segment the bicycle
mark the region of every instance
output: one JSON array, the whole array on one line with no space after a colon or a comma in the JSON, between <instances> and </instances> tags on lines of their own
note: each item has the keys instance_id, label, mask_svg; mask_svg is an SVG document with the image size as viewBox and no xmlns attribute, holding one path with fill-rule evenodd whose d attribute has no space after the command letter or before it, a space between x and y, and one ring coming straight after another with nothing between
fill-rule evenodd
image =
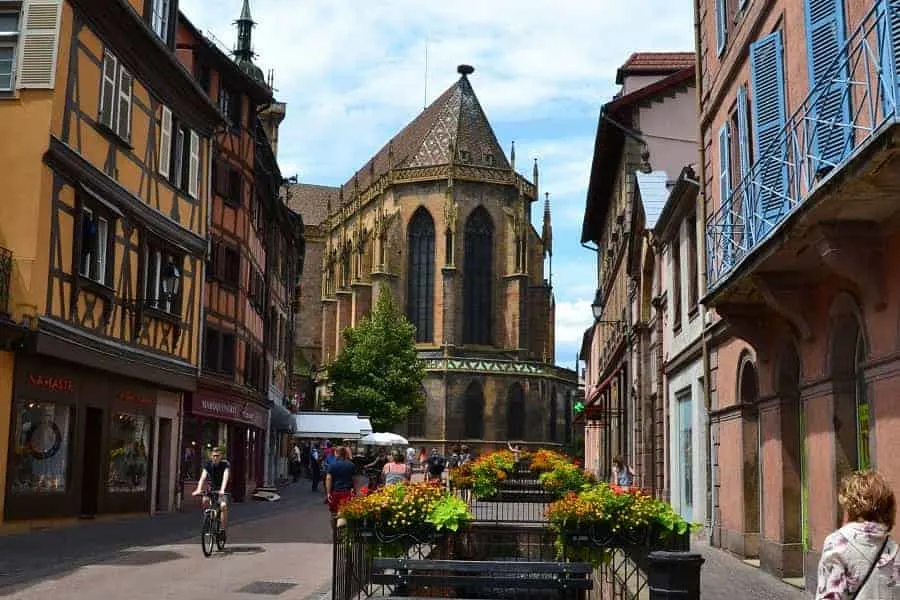
<instances>
[{"instance_id":1,"label":"bicycle","mask_svg":"<svg viewBox=\"0 0 900 600\"><path fill-rule=\"evenodd\" d=\"M223 551L226 543L226 532L221 530L220 501L219 492L204 492L201 497L209 498L209 506L204 509L201 528L201 545L204 556L208 557L212 555L214 547L217 547L219 551ZM223 495L227 496L227 492Z\"/></svg>"}]
</instances>

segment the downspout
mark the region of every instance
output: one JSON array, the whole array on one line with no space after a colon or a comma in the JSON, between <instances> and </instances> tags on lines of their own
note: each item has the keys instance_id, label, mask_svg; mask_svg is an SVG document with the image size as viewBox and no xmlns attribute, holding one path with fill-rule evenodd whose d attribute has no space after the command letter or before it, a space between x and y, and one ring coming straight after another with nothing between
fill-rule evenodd
<instances>
[{"instance_id":1,"label":"downspout","mask_svg":"<svg viewBox=\"0 0 900 600\"><path fill-rule=\"evenodd\" d=\"M700 289L705 290L707 274L706 267L706 203L705 186L706 182L705 169L705 150L702 121L703 77L701 54L701 29L699 0L693 0L695 44L695 77L698 125L698 178L699 184L698 197L698 224L701 228L699 239L700 250L698 254L703 262L698 269ZM704 419L704 427L706 439L706 523L708 534L712 533L714 501L713 494L712 444L710 414L712 407L710 358L706 307L701 303L699 307L702 328L701 341L703 371Z\"/></svg>"}]
</instances>

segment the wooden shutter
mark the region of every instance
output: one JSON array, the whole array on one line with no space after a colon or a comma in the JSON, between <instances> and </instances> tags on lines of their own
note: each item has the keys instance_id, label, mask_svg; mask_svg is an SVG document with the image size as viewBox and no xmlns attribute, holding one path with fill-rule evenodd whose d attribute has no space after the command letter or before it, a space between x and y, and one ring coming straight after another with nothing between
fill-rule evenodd
<instances>
[{"instance_id":1,"label":"wooden shutter","mask_svg":"<svg viewBox=\"0 0 900 600\"><path fill-rule=\"evenodd\" d=\"M158 172L164 177L168 177L170 169L171 159L172 135L172 111L167 107L162 105L160 125L159 148L159 159Z\"/></svg>"},{"instance_id":2,"label":"wooden shutter","mask_svg":"<svg viewBox=\"0 0 900 600\"><path fill-rule=\"evenodd\" d=\"M814 103L810 110L809 129L808 134L811 139L810 151L813 157L812 174L830 170L848 154L851 129L849 124L850 116L847 63L838 60L845 44L845 25L843 0L805 0L805 12L810 88L814 95Z\"/></svg>"},{"instance_id":3,"label":"wooden shutter","mask_svg":"<svg viewBox=\"0 0 900 600\"><path fill-rule=\"evenodd\" d=\"M190 145L188 192L191 197L195 198L199 198L201 168L200 167L200 139L196 132L190 131Z\"/></svg>"},{"instance_id":4,"label":"wooden shutter","mask_svg":"<svg viewBox=\"0 0 900 600\"><path fill-rule=\"evenodd\" d=\"M740 190L742 199L740 210L742 217L742 243L745 248L749 248L752 243L751 219L749 187L746 183L746 177L750 170L750 148L749 143L748 100L746 86L742 85L737 89L737 113L740 171L742 189Z\"/></svg>"},{"instance_id":5,"label":"wooden shutter","mask_svg":"<svg viewBox=\"0 0 900 600\"><path fill-rule=\"evenodd\" d=\"M17 89L29 88L51 89L55 86L56 65L58 50L62 0L31 0L24 3L21 49L17 67Z\"/></svg>"},{"instance_id":6,"label":"wooden shutter","mask_svg":"<svg viewBox=\"0 0 900 600\"><path fill-rule=\"evenodd\" d=\"M773 225L787 210L788 175L786 163L787 139L783 134L786 116L783 64L783 50L781 32L776 31L752 43L750 48L754 146L754 153L756 164L753 185L759 189L754 190L754 238L759 241L771 230Z\"/></svg>"},{"instance_id":7,"label":"wooden shutter","mask_svg":"<svg viewBox=\"0 0 900 600\"><path fill-rule=\"evenodd\" d=\"M731 194L731 166L730 147L731 139L729 123L725 122L719 131L718 138L719 170L719 205L724 211L723 233L724 237L722 245L723 258L726 265L730 265L733 254L732 247L734 229L733 224L733 210Z\"/></svg>"},{"instance_id":8,"label":"wooden shutter","mask_svg":"<svg viewBox=\"0 0 900 600\"><path fill-rule=\"evenodd\" d=\"M717 54L721 55L724 51L726 46L728 26L727 25L728 17L727 4L726 0L715 0L716 24Z\"/></svg>"},{"instance_id":9,"label":"wooden shutter","mask_svg":"<svg viewBox=\"0 0 900 600\"><path fill-rule=\"evenodd\" d=\"M131 123L132 92L133 78L129 71L123 67L120 67L118 82L117 132L120 137L127 140L130 139Z\"/></svg>"},{"instance_id":10,"label":"wooden shutter","mask_svg":"<svg viewBox=\"0 0 900 600\"><path fill-rule=\"evenodd\" d=\"M99 123L111 129L113 128L116 102L116 78L118 67L118 62L115 56L105 51L103 59L102 66L100 98Z\"/></svg>"}]
</instances>

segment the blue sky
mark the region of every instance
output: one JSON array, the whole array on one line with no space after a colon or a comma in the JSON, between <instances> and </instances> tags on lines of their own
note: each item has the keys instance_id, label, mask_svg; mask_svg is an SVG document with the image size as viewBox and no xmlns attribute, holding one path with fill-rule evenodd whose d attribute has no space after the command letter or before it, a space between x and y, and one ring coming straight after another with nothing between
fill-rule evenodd
<instances>
[{"instance_id":1,"label":"blue sky","mask_svg":"<svg viewBox=\"0 0 900 600\"><path fill-rule=\"evenodd\" d=\"M557 363L573 368L582 333L591 321L590 304L596 286L592 253L580 247L579 239L595 131L600 107L615 94L614 73L633 51L681 51L693 49L692 2L686 0L472 0L251 0L251 12L258 23L253 38L258 64L265 72L274 68L277 97L287 103L287 117L280 131L279 162L285 176L297 174L302 182L330 185L341 184L422 109L426 96L429 103L457 79L456 66L464 62L477 68L470 79L504 149L515 139L518 166L530 179L532 158L540 159L541 187L552 195L554 234L553 279L557 305ZM180 6L196 26L231 48L236 37L232 22L240 14L241 0L181 0ZM533 217L539 228L543 205L535 204Z\"/></svg>"}]
</instances>

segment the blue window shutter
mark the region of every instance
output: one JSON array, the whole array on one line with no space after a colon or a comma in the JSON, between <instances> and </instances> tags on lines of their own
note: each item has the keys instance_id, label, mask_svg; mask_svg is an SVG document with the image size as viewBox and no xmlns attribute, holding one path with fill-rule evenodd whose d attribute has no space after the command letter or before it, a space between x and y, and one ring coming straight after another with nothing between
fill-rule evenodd
<instances>
[{"instance_id":1,"label":"blue window shutter","mask_svg":"<svg viewBox=\"0 0 900 600\"><path fill-rule=\"evenodd\" d=\"M726 269L730 267L732 263L734 244L733 246L734 229L733 208L731 194L730 159L730 130L728 121L719 129L718 144L719 166L719 206L723 211L722 230L723 240L721 245L723 256L723 265Z\"/></svg>"},{"instance_id":2,"label":"blue window shutter","mask_svg":"<svg viewBox=\"0 0 900 600\"><path fill-rule=\"evenodd\" d=\"M741 198L740 213L743 219L740 226L741 232L741 246L747 250L752 244L752 232L749 226L751 222L750 199L746 178L750 170L750 156L747 89L745 85L741 85L737 91L738 140L740 157L741 188L740 192Z\"/></svg>"},{"instance_id":3,"label":"blue window shutter","mask_svg":"<svg viewBox=\"0 0 900 600\"><path fill-rule=\"evenodd\" d=\"M727 11L726 0L715 0L717 45L717 54L721 55L725 49L727 37Z\"/></svg>"},{"instance_id":4,"label":"blue window shutter","mask_svg":"<svg viewBox=\"0 0 900 600\"><path fill-rule=\"evenodd\" d=\"M813 157L811 175L824 174L840 163L850 150L851 138L848 74L844 48L846 38L843 0L805 0L805 17L810 87L812 94L808 125L809 151Z\"/></svg>"},{"instance_id":5,"label":"blue window shutter","mask_svg":"<svg viewBox=\"0 0 900 600\"><path fill-rule=\"evenodd\" d=\"M883 108L885 113L892 113L898 109L898 97L897 90L900 85L900 0L886 0L878 3L878 32L880 59L883 75L881 80ZM887 15L883 14L885 10L889 11ZM889 31L884 30L886 24Z\"/></svg>"},{"instance_id":6,"label":"blue window shutter","mask_svg":"<svg viewBox=\"0 0 900 600\"><path fill-rule=\"evenodd\" d=\"M750 209L754 212L753 232L755 241L763 238L788 210L787 138L783 131L786 120L786 107L783 66L783 45L780 31L776 31L752 43L750 48L751 68L752 108L755 161L750 193L753 203Z\"/></svg>"},{"instance_id":7,"label":"blue window shutter","mask_svg":"<svg viewBox=\"0 0 900 600\"><path fill-rule=\"evenodd\" d=\"M738 5L738 9L741 9L746 5L747 1L748 0L739 0Z\"/></svg>"}]
</instances>

